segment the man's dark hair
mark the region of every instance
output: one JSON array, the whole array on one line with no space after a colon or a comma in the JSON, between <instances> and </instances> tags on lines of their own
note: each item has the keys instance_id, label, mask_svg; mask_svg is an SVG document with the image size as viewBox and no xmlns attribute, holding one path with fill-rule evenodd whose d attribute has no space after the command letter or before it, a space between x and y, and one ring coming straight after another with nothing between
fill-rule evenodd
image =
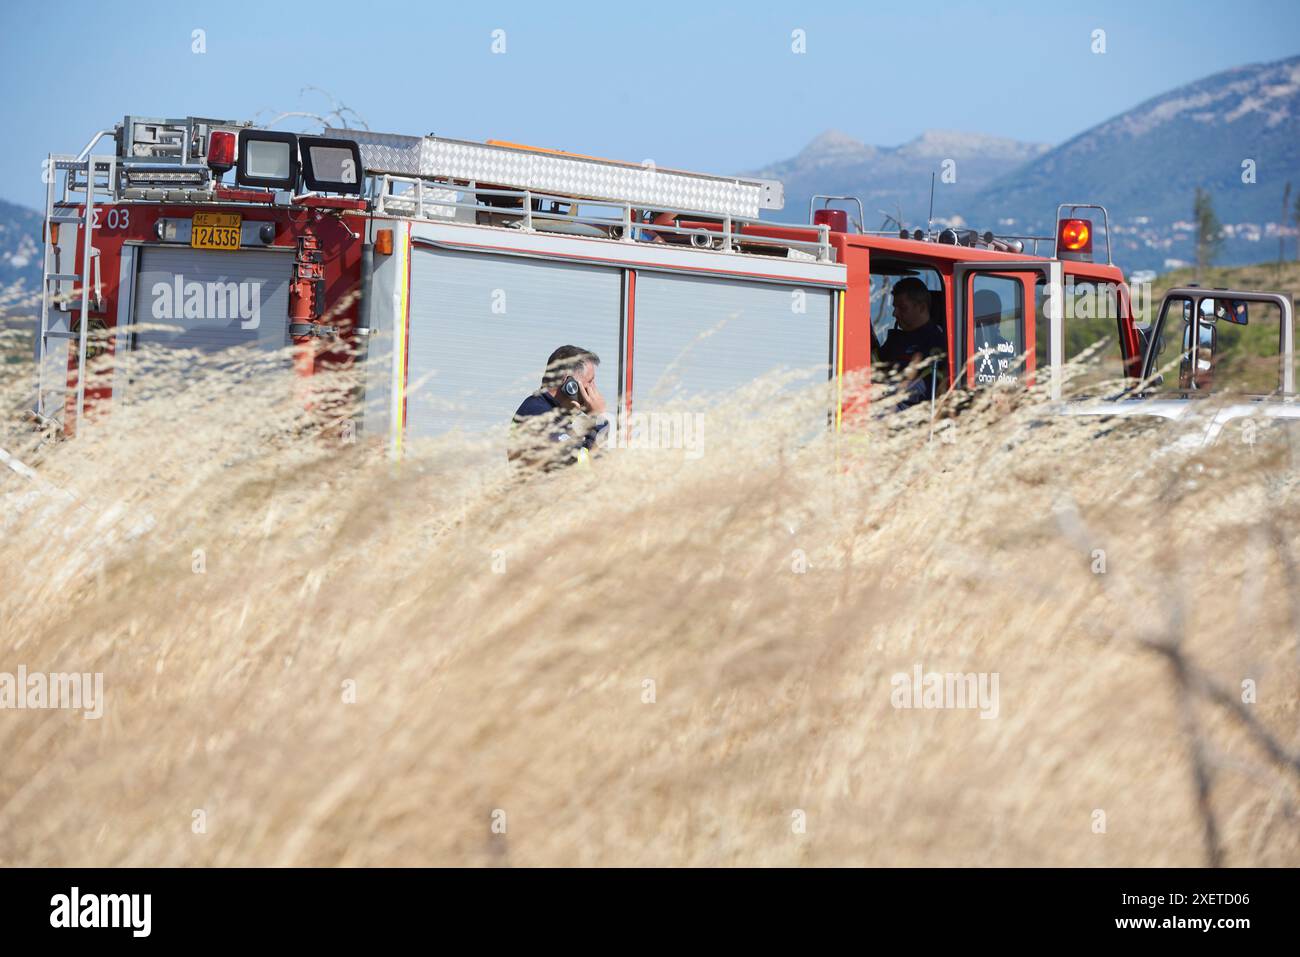
<instances>
[{"instance_id":1,"label":"man's dark hair","mask_svg":"<svg viewBox=\"0 0 1300 957\"><path fill-rule=\"evenodd\" d=\"M572 345L565 345L555 349L548 359L542 382L543 388L550 388L559 385L567 376L576 375L585 363L591 363L594 367L600 364L600 358L591 351Z\"/></svg>"},{"instance_id":2,"label":"man's dark hair","mask_svg":"<svg viewBox=\"0 0 1300 957\"><path fill-rule=\"evenodd\" d=\"M892 288L892 295L896 300L900 296L909 300L916 305L923 305L928 309L930 302L930 291L922 280L916 277L906 277L895 283Z\"/></svg>"}]
</instances>

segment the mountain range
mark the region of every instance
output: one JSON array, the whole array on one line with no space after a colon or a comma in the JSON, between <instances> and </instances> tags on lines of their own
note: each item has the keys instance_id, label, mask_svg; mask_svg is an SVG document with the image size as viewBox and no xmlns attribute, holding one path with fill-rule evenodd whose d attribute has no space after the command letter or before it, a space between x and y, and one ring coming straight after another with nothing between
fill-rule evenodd
<instances>
[{"instance_id":1,"label":"mountain range","mask_svg":"<svg viewBox=\"0 0 1300 957\"><path fill-rule=\"evenodd\" d=\"M1091 202L1106 205L1111 219L1115 260L1127 269L1168 269L1194 258L1191 209L1196 186L1209 190L1226 233L1222 263L1254 262L1277 257L1279 229L1287 226L1281 203L1287 181L1300 193L1300 60L1299 56L1272 63L1244 66L1209 76L1151 99L1054 147L975 134L932 130L899 147L870 146L840 131L829 131L817 137L797 157L752 171L754 175L782 179L786 188L786 209L772 218L801 222L815 193L858 195L866 209L866 228L879 228L890 215L912 227L926 225L931 171L935 172L935 220L1005 233L1051 235L1058 202ZM950 160L953 182L944 182L945 162Z\"/></svg>"},{"instance_id":2,"label":"mountain range","mask_svg":"<svg viewBox=\"0 0 1300 957\"><path fill-rule=\"evenodd\" d=\"M0 200L0 287L7 287L19 283L32 290L38 289L41 277L40 248L40 236L42 217L40 213Z\"/></svg>"},{"instance_id":3,"label":"mountain range","mask_svg":"<svg viewBox=\"0 0 1300 957\"><path fill-rule=\"evenodd\" d=\"M936 209L951 211L974 198L983 189L1002 176L1049 152L1049 144L1028 144L1005 138L933 129L898 147L870 146L836 129L817 136L797 157L753 171L752 175L781 180L785 188L786 208L773 218L794 222L806 216L813 195L853 195L862 200L867 228L873 228L889 216L911 223L925 222L932 170L942 176L944 162L951 160L949 183L936 177Z\"/></svg>"}]
</instances>

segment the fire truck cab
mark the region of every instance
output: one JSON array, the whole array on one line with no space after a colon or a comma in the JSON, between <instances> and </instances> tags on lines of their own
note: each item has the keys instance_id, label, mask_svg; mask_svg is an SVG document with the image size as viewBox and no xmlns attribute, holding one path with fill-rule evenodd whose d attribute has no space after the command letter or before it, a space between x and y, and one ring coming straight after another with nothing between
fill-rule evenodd
<instances>
[{"instance_id":1,"label":"fire truck cab","mask_svg":"<svg viewBox=\"0 0 1300 957\"><path fill-rule=\"evenodd\" d=\"M241 346L274 355L287 377L313 376L327 363L356 366L364 394L355 425L400 453L405 440L454 432L501 436L521 398L537 388L546 357L558 344L577 343L601 356L597 385L623 418L717 396L782 367L833 384L817 424L841 428L862 405L862 395L845 384L872 367L873 349L888 334L890 290L903 277L918 277L931 292L931 317L943 326L948 352L931 374L932 390L1042 387L1054 399L1065 395L1065 364L1090 348L1097 352L1096 382L1141 381L1151 371L1127 286L1112 260L1106 210L1086 203L1061 206L1054 237L1004 236L952 228L869 233L851 227L844 209L812 209L808 223L782 224L760 218L785 204L781 183L664 169L512 144L329 128L318 137L261 129L242 121L126 117L75 155L51 156L46 218L44 294L37 343L36 413L70 432L129 397L148 349L182 348L206 354ZM87 362L100 355L112 366L111 382L88 382ZM1097 233L1105 235L1105 260L1092 254ZM94 152L109 137L112 155Z\"/></svg>"}]
</instances>

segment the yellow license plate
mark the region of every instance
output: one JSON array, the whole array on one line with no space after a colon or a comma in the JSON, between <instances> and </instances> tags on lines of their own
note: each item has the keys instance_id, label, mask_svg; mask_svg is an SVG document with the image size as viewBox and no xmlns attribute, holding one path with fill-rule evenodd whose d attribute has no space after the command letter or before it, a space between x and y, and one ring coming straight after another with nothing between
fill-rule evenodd
<instances>
[{"instance_id":1,"label":"yellow license plate","mask_svg":"<svg viewBox=\"0 0 1300 957\"><path fill-rule=\"evenodd\" d=\"M192 218L191 243L192 248L231 250L239 250L241 242L241 214L195 213Z\"/></svg>"}]
</instances>

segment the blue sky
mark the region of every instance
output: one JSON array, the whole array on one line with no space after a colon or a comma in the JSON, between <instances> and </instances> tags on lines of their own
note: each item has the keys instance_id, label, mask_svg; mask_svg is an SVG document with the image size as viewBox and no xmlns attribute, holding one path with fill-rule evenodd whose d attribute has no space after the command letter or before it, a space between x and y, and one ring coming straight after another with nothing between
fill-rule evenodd
<instances>
[{"instance_id":1,"label":"blue sky","mask_svg":"<svg viewBox=\"0 0 1300 957\"><path fill-rule=\"evenodd\" d=\"M0 152L0 198L36 208L44 202L39 163L48 152L76 152L94 130L117 123L125 113L265 120L284 110L328 111L329 98L303 88L322 87L363 116L373 129L477 139L498 138L710 172L737 172L791 156L821 131L835 127L874 145L895 145L935 127L1056 143L1172 87L1232 66L1279 59L1300 52L1300 5L1291 0L1061 4L1018 2L697 3L653 2L463 4L366 2L171 2L14 4L0 7L0 72L6 145ZM1091 52L1093 30L1106 30L1106 54ZM791 52L794 30L805 31L806 54ZM504 30L505 54L492 53L493 30ZM205 30L206 53L192 52L195 29ZM308 129L288 121L277 128Z\"/></svg>"}]
</instances>

